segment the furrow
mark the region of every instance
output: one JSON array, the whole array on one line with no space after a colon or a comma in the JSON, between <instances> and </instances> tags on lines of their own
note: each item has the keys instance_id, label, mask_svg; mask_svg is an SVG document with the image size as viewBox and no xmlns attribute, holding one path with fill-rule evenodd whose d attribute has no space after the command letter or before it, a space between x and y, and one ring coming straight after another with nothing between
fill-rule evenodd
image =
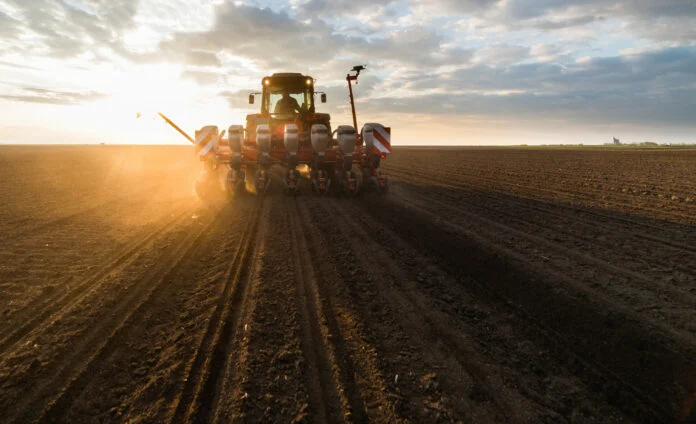
<instances>
[{"instance_id":1,"label":"furrow","mask_svg":"<svg viewBox=\"0 0 696 424\"><path fill-rule=\"evenodd\" d=\"M196 354L189 370L180 396L176 403L175 411L172 419L172 423L207 422L216 421L216 409L220 396L225 395L218 390L223 381L232 377L226 374L232 348L230 345L243 325L243 318L249 314L248 305L246 300L252 287L252 272L250 268L259 247L260 240L259 233L263 212L263 198L249 219L238 249L225 274L225 285Z\"/></svg>"},{"instance_id":2,"label":"furrow","mask_svg":"<svg viewBox=\"0 0 696 424\"><path fill-rule=\"evenodd\" d=\"M175 247L160 260L157 266L149 270L143 279L111 308L110 313L88 330L86 334L72 345L68 356L62 358L49 380L29 389L28 393L17 401L9 415L8 422L24 423L38 421L53 421L65 414L73 399L90 378L90 371L99 364L99 359L107 356L118 342L119 333L123 331L125 323L140 309L145 307L155 292L170 279L178 267L184 263L220 217L219 213L215 219L210 221L204 228L188 232L181 237Z\"/></svg>"},{"instance_id":3,"label":"furrow","mask_svg":"<svg viewBox=\"0 0 696 424\"><path fill-rule=\"evenodd\" d=\"M664 282L650 279L642 274L625 269L606 261L539 236L547 229L516 218L513 214L510 219L528 226L528 231L523 231L472 212L468 212L434 198L410 194L418 200L417 204L402 197L402 201L422 210L424 205L434 205L456 218L443 221L442 225L456 227L458 231L463 231L473 238L483 236L498 246L504 246L510 237L525 241L528 248L524 250L528 256L531 249L543 248L545 256L537 254L538 258L531 258L527 256L526 261L545 261L545 267L553 266L561 273L567 273L567 261L570 260L580 264L587 264L595 269L603 271L601 282L612 276L620 279L621 283L602 287L601 294L595 286L599 284L596 278L573 277L587 289L601 296L611 295L625 302L624 296L630 296L629 300L633 308L650 308L655 295L670 297L673 305L682 305L687 311L696 306L696 296ZM673 329L665 328L665 332L674 333ZM626 294L626 287L632 290L630 294ZM521 250L518 246L515 250ZM515 255L521 255L517 251Z\"/></svg>"},{"instance_id":4,"label":"furrow","mask_svg":"<svg viewBox=\"0 0 696 424\"><path fill-rule=\"evenodd\" d=\"M431 215L425 218L411 208L406 209L389 201L381 201L373 204L364 201L362 205L369 214L408 239L412 243L435 254L456 275L475 277L477 295L502 303L524 317L527 324L526 331L533 333L532 329L541 334L543 342L561 351L557 354L571 357L583 364L583 376L590 384L603 390L622 390L621 398L613 400L625 413L634 417L642 416L646 422L664 422L671 414L669 410L689 388L696 366L686 353L690 348L666 337L657 337L655 329L643 327L631 311L600 296L586 294L582 284L556 271L545 270L542 278L537 269L528 266L523 258L497 249L483 238L469 233L462 234L453 228L442 228ZM642 364L651 361L658 362L648 370ZM664 369L673 369L677 374L664 373Z\"/></svg>"},{"instance_id":5,"label":"furrow","mask_svg":"<svg viewBox=\"0 0 696 424\"><path fill-rule=\"evenodd\" d=\"M495 179L483 177L476 175L468 175L464 178L456 173L456 169L450 170L443 170L421 171L411 168L405 169L397 168L390 168L390 173L405 181L413 181L415 175L416 179L430 183L434 181L441 185L472 190L480 190L485 187L494 192L508 195L512 193L521 197L542 201L552 199L556 200L561 199L555 203L558 207L574 211L578 203L588 202L593 205L600 203L597 197L600 193L595 193L575 190L567 191L560 191L552 189L539 187L533 188L519 184L505 183ZM672 212L652 207L635 205L631 208L640 212L645 216L665 216L678 222L682 222L690 217L681 213ZM658 226L626 218L620 218L619 220L628 224L645 228L658 232L664 231ZM620 209L625 204L604 198L600 204ZM592 211L593 215L614 218L614 216L604 212ZM568 206L568 202L575 203ZM567 197L571 196L572 202Z\"/></svg>"},{"instance_id":6,"label":"furrow","mask_svg":"<svg viewBox=\"0 0 696 424\"><path fill-rule=\"evenodd\" d=\"M491 202L497 205L495 211L502 213L510 208L512 201L517 208L529 211L523 216L532 218L537 215L550 216L560 220L568 220L571 216L574 223L593 228L606 228L608 234L615 232L619 223L623 224L622 232L628 236L653 242L680 252L686 251L696 254L696 247L688 244L668 240L663 237L630 230L626 226L631 228L640 227L647 228L659 234L664 234L665 226L658 226L597 210L581 209L559 203L554 203L553 208L565 212L559 213L549 207L544 206L538 201L532 206L528 202L536 202L532 199L518 198L498 192L486 192L474 186L462 182L438 178L437 176L420 173L413 173L405 174L399 173L401 179L406 182L411 181L425 181L432 182L434 178L443 188L448 187L467 191L467 196L484 199L481 203L472 203L467 206L483 210L490 207L485 204ZM508 196L504 200L495 195ZM414 180L413 175L420 176Z\"/></svg>"},{"instance_id":7,"label":"furrow","mask_svg":"<svg viewBox=\"0 0 696 424\"><path fill-rule=\"evenodd\" d=\"M73 284L69 291L56 291L46 292L34 299L23 308L8 316L5 322L7 326L1 333L9 333L0 340L0 354L5 352L24 337L38 327L47 322L56 320L58 315L66 312L89 296L92 290L99 285L106 276L127 265L142 252L142 249L164 232L171 228L172 224L178 222L183 218L187 211L182 211L174 217L145 234L140 234L132 239L121 249L117 252L114 259L83 280Z\"/></svg>"},{"instance_id":8,"label":"furrow","mask_svg":"<svg viewBox=\"0 0 696 424\"><path fill-rule=\"evenodd\" d=\"M322 280L318 270L314 265L305 235L306 228L302 224L298 208L298 200L286 202L292 246L298 307L301 316L302 338L302 348L308 364L308 382L311 405L315 411L319 421L326 422L363 422L367 420L365 408L355 381L352 360L348 354L340 327L336 321L330 298L324 287L328 282Z\"/></svg>"},{"instance_id":9,"label":"furrow","mask_svg":"<svg viewBox=\"0 0 696 424\"><path fill-rule=\"evenodd\" d=\"M488 375L480 365L483 361L476 361L478 354L466 345L466 339L453 328L442 314L424 306L422 298L411 290L404 290L400 288L414 277L406 274L365 229L356 223L354 218L346 210L346 206L333 201L330 209L326 209L327 213L344 223L346 227L341 229L346 242L351 245L354 252L369 252L369 261L366 255L356 254L356 260L362 263L362 267L382 270L388 278L376 278L375 282L386 301L394 311L400 311L401 325L411 333L429 341L433 353L440 357L439 364L449 363L448 358L453 358L457 364L467 375L467 379L472 379L476 385L494 405L488 413L497 420L503 420L507 422L515 422L516 412L510 408L510 402L502 392L491 384L492 376ZM444 382L454 388L458 383L446 377Z\"/></svg>"}]
</instances>

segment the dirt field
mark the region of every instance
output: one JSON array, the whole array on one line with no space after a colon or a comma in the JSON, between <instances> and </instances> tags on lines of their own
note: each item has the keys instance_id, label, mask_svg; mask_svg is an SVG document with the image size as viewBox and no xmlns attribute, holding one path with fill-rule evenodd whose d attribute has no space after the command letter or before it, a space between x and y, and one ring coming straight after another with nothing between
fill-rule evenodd
<instances>
[{"instance_id":1,"label":"dirt field","mask_svg":"<svg viewBox=\"0 0 696 424\"><path fill-rule=\"evenodd\" d=\"M188 147L1 147L0 157L0 423L176 422L395 422L533 423L696 422L696 150L490 149L400 149L384 164L392 185L388 197L365 194L355 199L313 197L306 186L297 198L285 197L277 182L263 199L245 195L228 204L201 204L191 191L199 167Z\"/></svg>"}]
</instances>

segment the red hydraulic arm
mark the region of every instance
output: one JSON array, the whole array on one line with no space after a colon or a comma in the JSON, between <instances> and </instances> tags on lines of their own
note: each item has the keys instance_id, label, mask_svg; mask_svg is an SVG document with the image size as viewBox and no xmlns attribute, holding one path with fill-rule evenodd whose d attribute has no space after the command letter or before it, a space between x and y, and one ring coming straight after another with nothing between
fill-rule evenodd
<instances>
[{"instance_id":1,"label":"red hydraulic arm","mask_svg":"<svg viewBox=\"0 0 696 424\"><path fill-rule=\"evenodd\" d=\"M351 107L352 111L353 125L356 132L356 145L360 145L360 135L358 131L356 114L353 94L351 81L355 81L356 84L358 84L358 77L361 71L365 69L367 65L357 65L352 68L351 72L355 72L355 75L347 74L346 79L348 83Z\"/></svg>"}]
</instances>

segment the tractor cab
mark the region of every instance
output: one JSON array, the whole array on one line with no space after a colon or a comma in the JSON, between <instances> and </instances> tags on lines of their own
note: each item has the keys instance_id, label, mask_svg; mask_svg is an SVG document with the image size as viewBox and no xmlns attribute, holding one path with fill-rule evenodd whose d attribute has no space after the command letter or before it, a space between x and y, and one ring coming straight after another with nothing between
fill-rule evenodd
<instances>
[{"instance_id":1,"label":"tractor cab","mask_svg":"<svg viewBox=\"0 0 696 424\"><path fill-rule=\"evenodd\" d=\"M262 92L249 94L249 104L255 104L255 96L260 95L261 99L260 113L247 116L247 134L252 135L258 125L268 125L273 140L281 141L286 124L297 124L300 140L309 140L309 133L312 124L322 123L328 126L330 118L328 114L319 114L315 112L315 95L320 94L322 103L326 102L326 94L314 92L314 78L298 73L276 73L262 79Z\"/></svg>"},{"instance_id":2,"label":"tractor cab","mask_svg":"<svg viewBox=\"0 0 696 424\"><path fill-rule=\"evenodd\" d=\"M289 74L274 74L263 79L263 87L261 109L261 114L270 114L275 116L301 114L314 112L314 90L313 79L310 77L306 77L301 74Z\"/></svg>"}]
</instances>

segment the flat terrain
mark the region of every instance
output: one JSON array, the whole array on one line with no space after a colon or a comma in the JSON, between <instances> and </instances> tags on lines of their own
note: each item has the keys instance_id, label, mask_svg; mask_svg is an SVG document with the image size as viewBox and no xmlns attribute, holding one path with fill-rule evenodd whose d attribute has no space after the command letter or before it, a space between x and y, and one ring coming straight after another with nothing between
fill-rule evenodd
<instances>
[{"instance_id":1,"label":"flat terrain","mask_svg":"<svg viewBox=\"0 0 696 424\"><path fill-rule=\"evenodd\" d=\"M398 149L384 164L392 186L387 197L366 192L354 199L312 196L306 184L297 198L285 197L278 181L263 198L245 194L229 202L201 203L191 192L199 167L190 148L166 147L3 147L0 153L0 423L178 422L402 422L533 423L696 422L696 150L508 149Z\"/></svg>"}]
</instances>

